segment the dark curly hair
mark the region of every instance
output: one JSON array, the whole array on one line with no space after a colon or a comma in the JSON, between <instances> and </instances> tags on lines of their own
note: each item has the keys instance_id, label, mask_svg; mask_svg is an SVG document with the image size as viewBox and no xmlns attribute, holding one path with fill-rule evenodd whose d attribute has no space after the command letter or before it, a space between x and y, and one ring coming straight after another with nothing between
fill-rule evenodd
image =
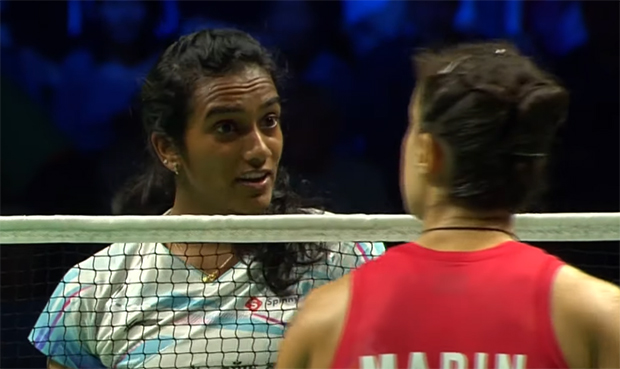
<instances>
[{"instance_id":1,"label":"dark curly hair","mask_svg":"<svg viewBox=\"0 0 620 369\"><path fill-rule=\"evenodd\" d=\"M508 210L513 213L525 210L545 187L545 170L557 130L567 115L569 97L567 91L550 75L544 72L512 45L504 42L463 44L436 52L423 51L413 57L418 83L420 113L420 130L431 134L446 146L451 167L449 186L450 199L465 207L478 210Z\"/></svg>"},{"instance_id":2,"label":"dark curly hair","mask_svg":"<svg viewBox=\"0 0 620 369\"><path fill-rule=\"evenodd\" d=\"M251 36L239 30L225 29L208 29L183 36L166 49L145 80L141 96L143 125L148 138L153 133L158 133L168 138L180 148L184 147L183 139L187 120L192 108L190 102L197 81L202 78L221 76L238 71L249 65L258 66L268 72L277 85L283 75L279 72L272 56ZM233 250L240 258L248 263L248 272L255 282L262 283L277 295L285 295L300 279L300 274L295 272L297 267L309 266L325 257L325 248L323 244L309 243L286 243L282 244L254 244L234 245ZM114 214L161 214L172 206L174 199L175 182L174 175L162 165L155 154L150 140L147 146L151 157L146 171L132 180L113 200ZM265 214L291 214L308 212L308 208L319 209L318 205L300 197L290 188L288 175L283 168L279 168L271 203ZM259 263L258 274L252 267L254 263Z\"/></svg>"}]
</instances>

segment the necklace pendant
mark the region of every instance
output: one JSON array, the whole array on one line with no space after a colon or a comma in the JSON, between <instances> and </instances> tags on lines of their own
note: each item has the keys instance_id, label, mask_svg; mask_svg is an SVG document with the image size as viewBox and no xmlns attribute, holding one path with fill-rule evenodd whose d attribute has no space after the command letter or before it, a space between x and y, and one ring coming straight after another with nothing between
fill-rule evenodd
<instances>
[{"instance_id":1,"label":"necklace pendant","mask_svg":"<svg viewBox=\"0 0 620 369\"><path fill-rule=\"evenodd\" d=\"M206 283L210 283L216 280L218 275L218 273L216 272L203 276L203 282Z\"/></svg>"}]
</instances>

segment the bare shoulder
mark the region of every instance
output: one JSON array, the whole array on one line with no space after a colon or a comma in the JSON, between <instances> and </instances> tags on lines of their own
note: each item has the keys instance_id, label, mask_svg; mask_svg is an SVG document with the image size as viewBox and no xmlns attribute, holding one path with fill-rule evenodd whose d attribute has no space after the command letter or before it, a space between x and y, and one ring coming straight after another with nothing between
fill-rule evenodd
<instances>
[{"instance_id":1,"label":"bare shoulder","mask_svg":"<svg viewBox=\"0 0 620 369\"><path fill-rule=\"evenodd\" d=\"M557 302L580 302L577 304L570 304L575 313L584 314L594 319L603 317L607 314L612 314L617 317L620 306L620 288L612 283L603 280L590 275L576 268L567 265L560 269L557 276L555 286L555 295L562 300Z\"/></svg>"},{"instance_id":2,"label":"bare shoulder","mask_svg":"<svg viewBox=\"0 0 620 369\"><path fill-rule=\"evenodd\" d=\"M569 266L563 266L558 272L554 285L553 294L553 319L557 337L568 363L573 367L583 367L616 368L620 367L620 288L613 284L590 275L576 268Z\"/></svg>"},{"instance_id":3,"label":"bare shoulder","mask_svg":"<svg viewBox=\"0 0 620 369\"><path fill-rule=\"evenodd\" d=\"M317 333L322 333L333 328L335 323L342 319L346 312L348 307L350 283L350 273L337 280L331 282L316 289L311 292L302 303L300 310L293 324L301 324L308 325L308 329L322 331Z\"/></svg>"}]
</instances>

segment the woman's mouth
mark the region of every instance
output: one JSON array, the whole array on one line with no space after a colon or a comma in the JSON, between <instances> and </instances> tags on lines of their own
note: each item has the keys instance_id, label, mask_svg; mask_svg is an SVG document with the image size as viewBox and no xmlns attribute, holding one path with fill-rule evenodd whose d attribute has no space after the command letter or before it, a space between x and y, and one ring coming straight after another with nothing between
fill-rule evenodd
<instances>
[{"instance_id":1,"label":"woman's mouth","mask_svg":"<svg viewBox=\"0 0 620 369\"><path fill-rule=\"evenodd\" d=\"M255 171L249 171L238 177L237 176L236 182L244 187L248 187L253 189L262 191L267 189L267 188L271 183L272 176L271 171L263 170L257 170Z\"/></svg>"}]
</instances>

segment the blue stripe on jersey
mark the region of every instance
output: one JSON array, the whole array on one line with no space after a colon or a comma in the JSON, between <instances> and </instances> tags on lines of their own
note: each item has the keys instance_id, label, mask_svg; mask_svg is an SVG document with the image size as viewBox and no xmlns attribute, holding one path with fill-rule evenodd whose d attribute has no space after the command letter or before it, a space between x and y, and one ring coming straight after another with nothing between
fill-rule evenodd
<instances>
[{"instance_id":1,"label":"blue stripe on jersey","mask_svg":"<svg viewBox=\"0 0 620 369\"><path fill-rule=\"evenodd\" d=\"M190 297L173 291L173 295L165 296L153 297L157 300L156 305L158 311L189 311L200 310L206 307L216 307L221 303L222 299L219 297Z\"/></svg>"},{"instance_id":2,"label":"blue stripe on jersey","mask_svg":"<svg viewBox=\"0 0 620 369\"><path fill-rule=\"evenodd\" d=\"M73 368L104 369L106 368L99 359L87 351L84 347L84 343L83 343L77 339L79 338L71 334L72 330L66 330L67 333L64 338L66 344L62 345L56 344L48 356L56 362L66 367Z\"/></svg>"},{"instance_id":3,"label":"blue stripe on jersey","mask_svg":"<svg viewBox=\"0 0 620 369\"><path fill-rule=\"evenodd\" d=\"M84 360L90 362L89 367L97 368L102 367L100 362L89 353L83 345L80 335L80 321L66 321L67 314L78 314L75 303L79 303L79 297L81 292L93 286L91 285L82 286L78 285L74 288L65 291L65 283L60 282L29 335L28 340L39 350L59 363L69 367L74 367ZM86 359L80 359L83 355Z\"/></svg>"},{"instance_id":4,"label":"blue stripe on jersey","mask_svg":"<svg viewBox=\"0 0 620 369\"><path fill-rule=\"evenodd\" d=\"M236 319L222 324L222 328L229 330L235 330L249 332L263 333L269 336L272 335L281 336L284 334L285 324L279 321L273 322L269 321L264 317L258 317L254 315L250 318L244 318L240 317Z\"/></svg>"},{"instance_id":5,"label":"blue stripe on jersey","mask_svg":"<svg viewBox=\"0 0 620 369\"><path fill-rule=\"evenodd\" d=\"M101 369L106 368L100 361L86 349L85 344L79 337L80 327L73 325L65 324L65 315L61 314L59 319L54 319L57 327L46 327L41 325L45 324L40 317L36 327L31 332L29 336L29 341L33 343L35 347L51 359L64 366L70 368L78 368ZM37 339L33 338L37 330ZM50 315L43 313L41 317Z\"/></svg>"},{"instance_id":6,"label":"blue stripe on jersey","mask_svg":"<svg viewBox=\"0 0 620 369\"><path fill-rule=\"evenodd\" d=\"M369 257L372 258L379 256L385 253L385 246L383 243L379 242L357 242L356 245L358 245L361 249L362 250L364 255Z\"/></svg>"},{"instance_id":7,"label":"blue stripe on jersey","mask_svg":"<svg viewBox=\"0 0 620 369\"><path fill-rule=\"evenodd\" d=\"M80 269L81 268L73 267L65 274L62 281L66 283L79 283L79 279Z\"/></svg>"},{"instance_id":8,"label":"blue stripe on jersey","mask_svg":"<svg viewBox=\"0 0 620 369\"><path fill-rule=\"evenodd\" d=\"M114 368L120 367L134 367L141 364L144 364L148 356L156 355L169 346L175 343L175 339L171 337L166 337L160 336L160 337L143 341L128 352L114 365Z\"/></svg>"}]
</instances>

